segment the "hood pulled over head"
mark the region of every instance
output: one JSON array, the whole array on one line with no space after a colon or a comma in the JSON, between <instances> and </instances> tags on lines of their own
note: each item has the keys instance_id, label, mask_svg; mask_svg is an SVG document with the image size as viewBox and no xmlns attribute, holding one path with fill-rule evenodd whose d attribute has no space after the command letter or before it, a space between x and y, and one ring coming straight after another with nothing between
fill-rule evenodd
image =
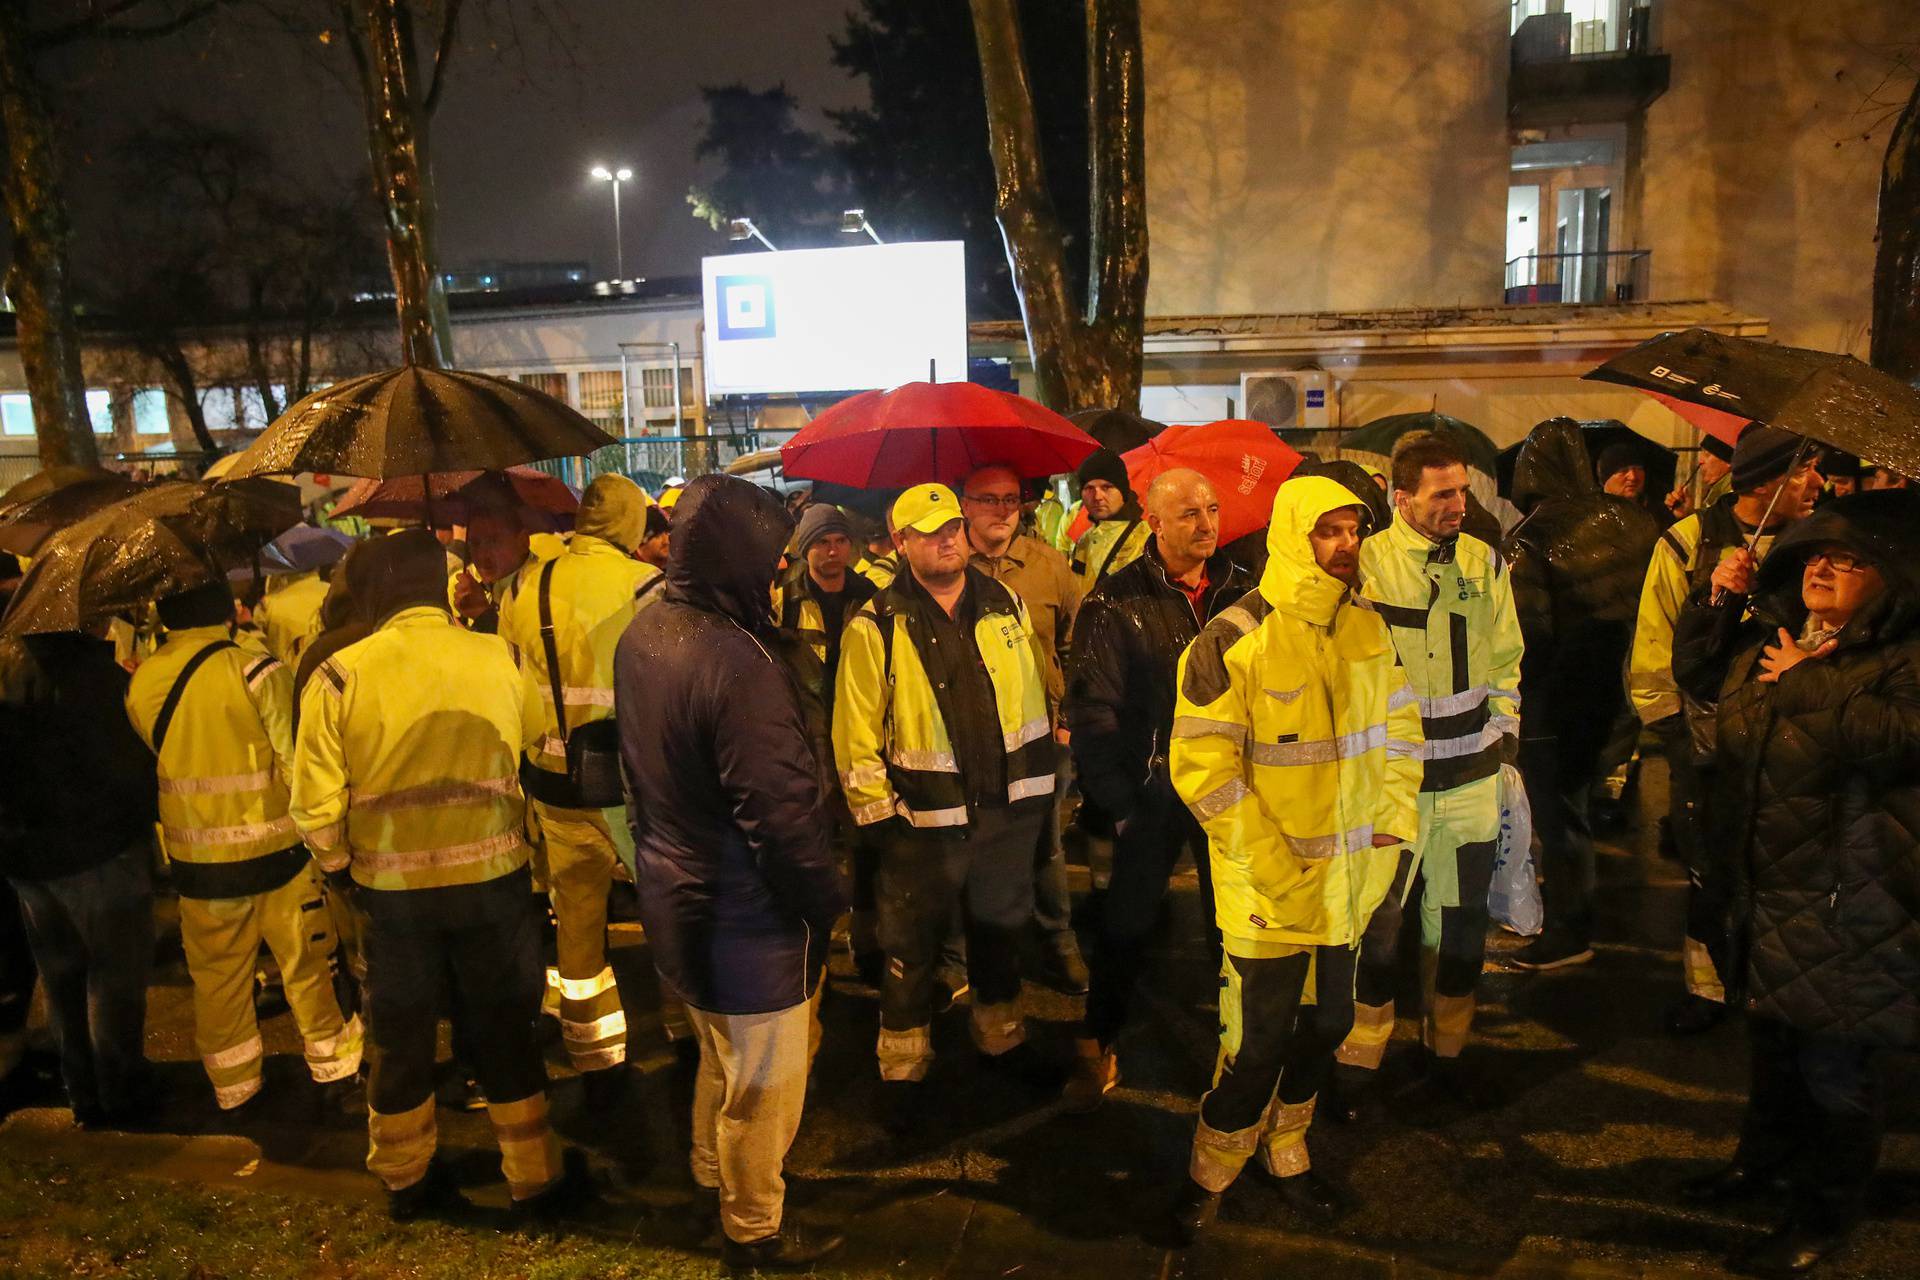
<instances>
[{"instance_id":1,"label":"hood pulled over head","mask_svg":"<svg viewBox=\"0 0 1920 1280\"><path fill-rule=\"evenodd\" d=\"M770 590L780 557L794 524L780 500L747 481L722 475L706 475L689 484L676 505L670 536L667 578L676 599L722 614L749 630L763 630L771 620Z\"/></svg>"},{"instance_id":2,"label":"hood pulled over head","mask_svg":"<svg viewBox=\"0 0 1920 1280\"><path fill-rule=\"evenodd\" d=\"M1516 506L1525 512L1540 502L1551 499L1593 498L1601 493L1580 424L1569 417L1557 417L1540 422L1528 434L1519 451L1514 466L1511 496Z\"/></svg>"},{"instance_id":3,"label":"hood pulled over head","mask_svg":"<svg viewBox=\"0 0 1920 1280\"><path fill-rule=\"evenodd\" d=\"M1263 598L1276 609L1320 626L1329 625L1349 587L1317 566L1308 536L1322 515L1344 507L1357 508L1364 523L1369 517L1367 508L1347 486L1324 476L1296 476L1283 483L1276 494L1267 538L1268 560L1258 589Z\"/></svg>"},{"instance_id":4,"label":"hood pulled over head","mask_svg":"<svg viewBox=\"0 0 1920 1280\"><path fill-rule=\"evenodd\" d=\"M347 590L359 619L376 626L401 610L418 607L448 608L447 591L448 573L446 551L431 531L412 527L366 542L346 564Z\"/></svg>"},{"instance_id":5,"label":"hood pulled over head","mask_svg":"<svg viewBox=\"0 0 1920 1280\"><path fill-rule=\"evenodd\" d=\"M651 503L642 487L623 475L608 473L596 477L585 489L575 522L575 534L599 537L631 554L639 548L645 537L646 512Z\"/></svg>"},{"instance_id":6,"label":"hood pulled over head","mask_svg":"<svg viewBox=\"0 0 1920 1280\"><path fill-rule=\"evenodd\" d=\"M1878 490L1841 497L1793 524L1775 543L1758 570L1756 596L1769 601L1770 612L1782 617L1796 617L1805 610L1798 607L1802 587L1801 573L1812 549L1825 545L1839 546L1870 561L1880 572L1887 588L1884 603L1872 611L1875 617L1895 624L1890 630L1904 631L1920 611L1920 493L1910 490ZM1882 629L1883 638L1891 638L1886 627Z\"/></svg>"}]
</instances>

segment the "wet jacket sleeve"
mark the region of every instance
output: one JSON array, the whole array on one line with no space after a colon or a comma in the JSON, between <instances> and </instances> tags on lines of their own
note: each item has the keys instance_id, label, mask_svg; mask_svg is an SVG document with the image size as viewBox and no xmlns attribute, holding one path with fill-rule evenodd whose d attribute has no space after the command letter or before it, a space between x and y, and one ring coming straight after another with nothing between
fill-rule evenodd
<instances>
[{"instance_id":1,"label":"wet jacket sleeve","mask_svg":"<svg viewBox=\"0 0 1920 1280\"><path fill-rule=\"evenodd\" d=\"M1425 772L1419 752L1424 742L1424 729L1417 696L1396 653L1393 668L1392 692L1389 697L1387 711L1387 759L1379 806L1372 821L1375 834L1392 834L1407 842L1418 839L1418 796Z\"/></svg>"},{"instance_id":2,"label":"wet jacket sleeve","mask_svg":"<svg viewBox=\"0 0 1920 1280\"><path fill-rule=\"evenodd\" d=\"M835 687L832 736L835 765L846 802L857 825L868 826L894 817L896 800L883 757L890 690L879 623L871 612L863 609L844 627Z\"/></svg>"},{"instance_id":3,"label":"wet jacket sleeve","mask_svg":"<svg viewBox=\"0 0 1920 1280\"><path fill-rule=\"evenodd\" d=\"M321 868L329 873L345 869L352 859L346 836L348 786L342 738L343 694L332 678L338 670L325 663L303 692L299 733L294 746L290 814Z\"/></svg>"},{"instance_id":4,"label":"wet jacket sleeve","mask_svg":"<svg viewBox=\"0 0 1920 1280\"><path fill-rule=\"evenodd\" d=\"M1675 625L1689 595L1688 567L1676 549L1678 532L1691 523L1697 539L1698 522L1682 521L1655 545L1643 585L1629 669L1629 693L1634 710L1643 724L1650 725L1678 714L1681 708L1673 671Z\"/></svg>"},{"instance_id":5,"label":"wet jacket sleeve","mask_svg":"<svg viewBox=\"0 0 1920 1280\"><path fill-rule=\"evenodd\" d=\"M1500 729L1502 759L1511 764L1517 756L1521 702L1520 687L1521 668L1525 646L1516 607L1511 573L1503 561L1497 563L1491 578L1491 629L1488 674L1490 723Z\"/></svg>"},{"instance_id":6,"label":"wet jacket sleeve","mask_svg":"<svg viewBox=\"0 0 1920 1280\"><path fill-rule=\"evenodd\" d=\"M1740 624L1748 600L1746 596L1729 597L1720 605L1711 604L1710 590L1696 593L1688 599L1674 621L1671 643L1671 671L1676 687L1703 703L1717 702L1734 659L1741 648L1759 638L1757 628Z\"/></svg>"},{"instance_id":7,"label":"wet jacket sleeve","mask_svg":"<svg viewBox=\"0 0 1920 1280\"><path fill-rule=\"evenodd\" d=\"M1252 715L1244 691L1257 686L1239 656L1247 647L1211 645L1205 632L1181 657L1178 670L1179 693L1170 752L1170 770L1174 788L1207 832L1212 860L1229 865L1262 896L1277 901L1302 879L1305 867L1286 844L1281 828L1258 793L1248 785L1245 752L1252 730ZM1194 681L1190 671L1195 662L1221 664L1221 672ZM1204 691L1211 699L1203 704L1189 698L1189 692Z\"/></svg>"},{"instance_id":8,"label":"wet jacket sleeve","mask_svg":"<svg viewBox=\"0 0 1920 1280\"><path fill-rule=\"evenodd\" d=\"M1141 781L1129 765L1128 735L1125 729L1127 647L1109 602L1102 595L1091 598L1079 614L1067 669L1067 687L1063 707L1079 784L1098 809L1117 823L1126 819L1138 803Z\"/></svg>"},{"instance_id":9,"label":"wet jacket sleeve","mask_svg":"<svg viewBox=\"0 0 1920 1280\"><path fill-rule=\"evenodd\" d=\"M752 853L759 872L782 905L825 937L848 901L829 848L830 823L813 763L813 750L803 728L789 679L777 660L757 649L746 662L728 663L707 690L712 701L713 747L719 782L727 794L735 822Z\"/></svg>"},{"instance_id":10,"label":"wet jacket sleeve","mask_svg":"<svg viewBox=\"0 0 1920 1280\"><path fill-rule=\"evenodd\" d=\"M1508 559L1515 609L1525 646L1521 669L1524 718L1543 715L1545 709L1544 681L1551 669L1551 660L1555 642L1550 575L1547 558L1525 538L1510 538L1502 551Z\"/></svg>"}]
</instances>

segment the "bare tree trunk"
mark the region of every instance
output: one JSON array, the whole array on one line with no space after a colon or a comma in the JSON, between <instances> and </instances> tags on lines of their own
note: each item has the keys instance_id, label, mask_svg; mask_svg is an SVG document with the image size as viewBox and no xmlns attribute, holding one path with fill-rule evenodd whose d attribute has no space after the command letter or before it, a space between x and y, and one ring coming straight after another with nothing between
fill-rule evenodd
<instances>
[{"instance_id":1,"label":"bare tree trunk","mask_svg":"<svg viewBox=\"0 0 1920 1280\"><path fill-rule=\"evenodd\" d=\"M1087 0L1090 147L1093 218L1088 304L1077 308L1066 267L1061 227L1046 181L1030 79L1025 62L1016 0L970 0L981 65L997 188L997 209L1042 400L1059 411L1112 407L1138 411L1147 263L1140 21L1138 0Z\"/></svg>"},{"instance_id":2,"label":"bare tree trunk","mask_svg":"<svg viewBox=\"0 0 1920 1280\"><path fill-rule=\"evenodd\" d=\"M1092 229L1087 313L1101 354L1100 368L1105 384L1090 405L1122 407L1137 412L1141 384L1148 262L1141 20L1139 0L1086 0Z\"/></svg>"},{"instance_id":3,"label":"bare tree trunk","mask_svg":"<svg viewBox=\"0 0 1920 1280\"><path fill-rule=\"evenodd\" d=\"M445 368L453 363L450 319L437 257L434 196L427 139L433 92L422 88L411 13L407 0L351 0L353 23L348 35L360 72L367 115L370 157L378 196L382 204L404 359L409 363Z\"/></svg>"},{"instance_id":4,"label":"bare tree trunk","mask_svg":"<svg viewBox=\"0 0 1920 1280\"><path fill-rule=\"evenodd\" d=\"M278 418L285 408L274 392L264 329L271 322L266 313L265 282L257 278L250 282L246 322L245 345L248 370L268 423Z\"/></svg>"},{"instance_id":5,"label":"bare tree trunk","mask_svg":"<svg viewBox=\"0 0 1920 1280\"><path fill-rule=\"evenodd\" d=\"M26 5L0 2L0 122L4 122L7 150L4 196L13 244L13 260L6 277L7 292L16 312L18 348L31 399L42 465L97 465L98 456L85 401L80 342L72 295L68 248L70 237L51 125L27 44Z\"/></svg>"},{"instance_id":6,"label":"bare tree trunk","mask_svg":"<svg viewBox=\"0 0 1920 1280\"><path fill-rule=\"evenodd\" d=\"M147 350L149 355L164 372L171 385L171 394L181 405L191 432L201 452L210 456L218 452L220 447L213 437L207 422L193 363L178 345L166 349L149 343Z\"/></svg>"},{"instance_id":7,"label":"bare tree trunk","mask_svg":"<svg viewBox=\"0 0 1920 1280\"><path fill-rule=\"evenodd\" d=\"M1876 367L1908 381L1920 379L1920 81L1892 130L1883 168L1879 199L1878 242L1874 272L1870 361Z\"/></svg>"}]
</instances>

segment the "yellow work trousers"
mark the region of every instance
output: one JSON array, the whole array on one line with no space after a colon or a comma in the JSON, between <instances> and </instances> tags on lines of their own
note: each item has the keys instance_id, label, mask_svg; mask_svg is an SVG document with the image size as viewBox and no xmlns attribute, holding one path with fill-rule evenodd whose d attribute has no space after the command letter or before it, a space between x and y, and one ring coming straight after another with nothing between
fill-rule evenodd
<instances>
[{"instance_id":1,"label":"yellow work trousers","mask_svg":"<svg viewBox=\"0 0 1920 1280\"><path fill-rule=\"evenodd\" d=\"M615 1067L626 1061L627 1025L619 991L607 957L608 898L618 861L632 862L631 838L623 809L580 810L557 808L536 800L532 804L543 841L548 885L557 929L557 958L563 1039L572 1065L581 1072Z\"/></svg>"},{"instance_id":2,"label":"yellow work trousers","mask_svg":"<svg viewBox=\"0 0 1920 1280\"><path fill-rule=\"evenodd\" d=\"M344 1020L334 992L329 961L335 946L333 927L317 867L310 863L278 889L246 897L219 899L182 898L179 904L182 941L194 990L196 1044L221 1109L233 1109L253 1097L262 1087L263 1044L254 1011L254 977L259 946L264 940L279 967L288 1003L305 1044L305 1056L314 1081L324 1083L352 1076L362 1063L363 1037L359 1019Z\"/></svg>"}]
</instances>

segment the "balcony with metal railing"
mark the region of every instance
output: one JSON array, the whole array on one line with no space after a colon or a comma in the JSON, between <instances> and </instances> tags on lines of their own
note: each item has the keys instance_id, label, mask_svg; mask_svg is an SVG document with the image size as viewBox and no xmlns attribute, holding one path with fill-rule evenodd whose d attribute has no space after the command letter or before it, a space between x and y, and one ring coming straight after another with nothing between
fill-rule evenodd
<instances>
[{"instance_id":1,"label":"balcony with metal railing","mask_svg":"<svg viewBox=\"0 0 1920 1280\"><path fill-rule=\"evenodd\" d=\"M1619 251L1520 255L1506 262L1504 301L1508 304L1554 303L1601 304L1645 301L1649 296L1650 250L1635 249Z\"/></svg>"},{"instance_id":2,"label":"balcony with metal railing","mask_svg":"<svg viewBox=\"0 0 1920 1280\"><path fill-rule=\"evenodd\" d=\"M1569 11L1536 13L1517 0L1511 46L1509 121L1516 126L1534 127L1627 121L1660 97L1670 85L1670 57L1653 47L1654 5L1620 0L1615 5L1591 4L1582 9L1594 15L1581 18Z\"/></svg>"}]
</instances>

